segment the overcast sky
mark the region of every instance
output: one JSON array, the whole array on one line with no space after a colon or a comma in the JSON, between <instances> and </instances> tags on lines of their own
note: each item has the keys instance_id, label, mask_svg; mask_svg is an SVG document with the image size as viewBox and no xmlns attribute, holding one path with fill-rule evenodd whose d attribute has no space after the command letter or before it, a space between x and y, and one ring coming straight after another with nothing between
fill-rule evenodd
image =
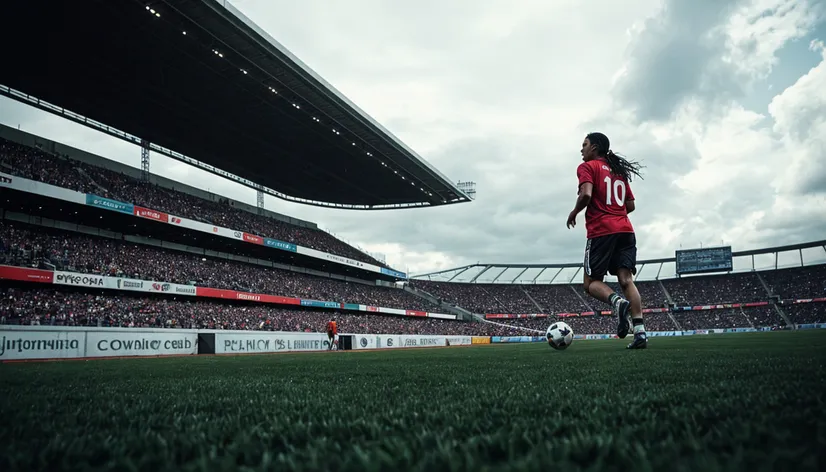
<instances>
[{"instance_id":1,"label":"overcast sky","mask_svg":"<svg viewBox=\"0 0 826 472\"><path fill-rule=\"evenodd\" d=\"M319 209L289 203L267 196L267 209L310 220L368 250L383 253L392 266L415 274L478 262L575 262L581 260L585 242L583 214L575 231L565 229L565 220L575 201L580 142L589 131L602 131L612 139L612 148L646 165L644 180L632 182L638 206L631 219L638 233L639 258L669 257L677 249L725 243L737 250L826 239L826 3L822 0L587 0L420 0L412 1L232 0L233 4L359 106L453 180L477 181L477 200L473 203L415 210L364 212ZM0 97L0 122L139 167L140 149ZM255 192L154 154L151 171L255 205ZM806 253L822 260L824 251Z\"/></svg>"}]
</instances>

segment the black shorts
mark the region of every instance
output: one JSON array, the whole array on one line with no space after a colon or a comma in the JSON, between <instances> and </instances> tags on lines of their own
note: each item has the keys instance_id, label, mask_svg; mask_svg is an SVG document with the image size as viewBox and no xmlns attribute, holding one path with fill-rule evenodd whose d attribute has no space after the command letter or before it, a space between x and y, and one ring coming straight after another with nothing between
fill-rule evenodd
<instances>
[{"instance_id":1,"label":"black shorts","mask_svg":"<svg viewBox=\"0 0 826 472\"><path fill-rule=\"evenodd\" d=\"M593 279L600 279L608 273L618 276L618 270L622 268L630 270L632 274L636 274L636 239L634 233L616 233L589 239L587 242L585 252L584 267L586 275Z\"/></svg>"},{"instance_id":2,"label":"black shorts","mask_svg":"<svg viewBox=\"0 0 826 472\"><path fill-rule=\"evenodd\" d=\"M334 333L331 331L327 331L328 338L332 339L333 337L334 339Z\"/></svg>"}]
</instances>

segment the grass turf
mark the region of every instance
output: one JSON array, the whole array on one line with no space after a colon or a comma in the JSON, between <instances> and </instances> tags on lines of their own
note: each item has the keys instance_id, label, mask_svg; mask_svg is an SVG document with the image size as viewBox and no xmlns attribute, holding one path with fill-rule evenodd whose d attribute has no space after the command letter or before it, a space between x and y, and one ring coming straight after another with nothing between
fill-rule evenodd
<instances>
[{"instance_id":1,"label":"grass turf","mask_svg":"<svg viewBox=\"0 0 826 472\"><path fill-rule=\"evenodd\" d=\"M542 344L367 352L60 362L0 365L0 470L136 470L169 471L232 470L422 470L632 470L707 471L816 470L826 462L826 417L823 400L826 395L826 331L652 338L648 351L625 352L623 341L577 341L568 351L556 352Z\"/></svg>"}]
</instances>

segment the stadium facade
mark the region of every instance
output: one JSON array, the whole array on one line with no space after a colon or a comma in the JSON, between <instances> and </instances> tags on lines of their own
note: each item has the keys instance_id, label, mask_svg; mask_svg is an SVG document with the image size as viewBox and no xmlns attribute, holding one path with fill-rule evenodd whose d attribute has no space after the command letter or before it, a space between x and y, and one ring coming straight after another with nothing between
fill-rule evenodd
<instances>
[{"instance_id":1,"label":"stadium facade","mask_svg":"<svg viewBox=\"0 0 826 472\"><path fill-rule=\"evenodd\" d=\"M381 209L432 206L471 201L466 193L331 86L227 1L203 0L137 2L133 0L81 0L64 9L44 0L10 3L3 13L9 18L39 18L35 24L12 22L0 31L0 41L14 45L4 57L5 66L0 73L0 94L142 147L144 173L149 174L150 151L160 153L281 199L305 204L350 209ZM32 60L42 56L41 44L50 44L48 60ZM38 41L19 41L36 33ZM61 80L54 80L54 70L60 70Z\"/></svg>"},{"instance_id":2,"label":"stadium facade","mask_svg":"<svg viewBox=\"0 0 826 472\"><path fill-rule=\"evenodd\" d=\"M295 202L346 209L405 208L467 202L473 186L454 185L225 2L206 0L142 3L129 0L82 0L60 10L44 0L12 3L4 12L10 17L38 18L38 22L14 22L0 31L0 38L20 47L8 49L0 75L0 94L141 146L142 169L133 169L43 138L6 127L0 128L0 307L4 324L107 328L177 329L273 332L262 344L274 348L309 336L308 346L321 346L318 334L332 315L338 317L342 332L359 333L358 344L365 348L430 344L434 339L468 345L472 339L507 342L514 333L542 330L549 316L565 316L577 333L603 336L614 328L604 308L583 297L577 279L582 264L479 264L420 276L399 287L408 276L323 232L313 224L263 209L264 192ZM805 264L822 258L824 242L745 252L711 251L738 260L751 259L751 270L738 270L729 260L730 273L676 279L660 276L675 259L641 261L638 279L650 330L667 333L796 328L825 322L824 264ZM158 152L257 189L259 206L253 207L183 185L151 172L150 152ZM784 254L797 252L802 267L780 269ZM43 41L54 46L47 61L32 61ZM198 352L216 350L215 338L198 336ZM24 346L64 345L36 334ZM754 271L765 264L774 255L773 270ZM16 40L37 33L38 43Z\"/></svg>"},{"instance_id":3,"label":"stadium facade","mask_svg":"<svg viewBox=\"0 0 826 472\"><path fill-rule=\"evenodd\" d=\"M541 283L558 284L575 284L582 279L583 261L576 262L553 264L483 263L472 264L453 268L413 275L410 279L452 283L531 284ZM720 270L716 272L729 272L733 273L763 270L776 270L789 267L799 267L826 262L826 239L812 242L741 251L731 253L731 270ZM665 279L681 275L676 271L677 257L639 260L635 280L646 281Z\"/></svg>"}]
</instances>

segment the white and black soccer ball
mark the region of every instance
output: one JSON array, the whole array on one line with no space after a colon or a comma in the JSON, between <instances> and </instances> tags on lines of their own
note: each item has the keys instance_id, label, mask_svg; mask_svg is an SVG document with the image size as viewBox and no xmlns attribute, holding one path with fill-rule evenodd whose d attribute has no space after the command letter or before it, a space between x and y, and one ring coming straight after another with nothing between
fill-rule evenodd
<instances>
[{"instance_id":1,"label":"white and black soccer ball","mask_svg":"<svg viewBox=\"0 0 826 472\"><path fill-rule=\"evenodd\" d=\"M556 322L549 326L546 332L548 343L551 347L557 350L563 350L568 348L572 344L574 335L572 328L566 322Z\"/></svg>"}]
</instances>

